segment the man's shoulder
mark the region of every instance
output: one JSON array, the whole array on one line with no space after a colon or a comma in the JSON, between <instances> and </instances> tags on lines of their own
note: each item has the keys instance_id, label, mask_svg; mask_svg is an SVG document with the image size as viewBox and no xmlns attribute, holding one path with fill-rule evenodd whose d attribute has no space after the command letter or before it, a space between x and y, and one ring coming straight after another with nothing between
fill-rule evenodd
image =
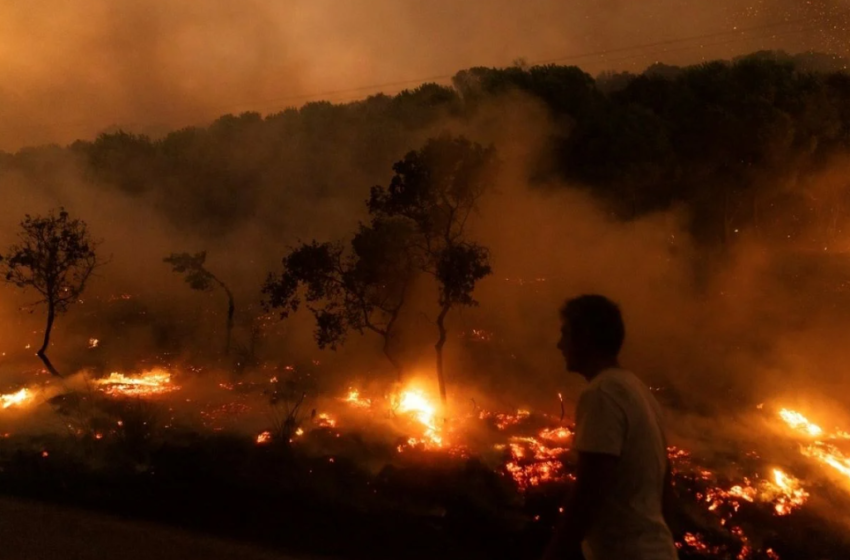
<instances>
[{"instance_id":1,"label":"man's shoulder","mask_svg":"<svg viewBox=\"0 0 850 560\"><path fill-rule=\"evenodd\" d=\"M612 368L601 373L593 380L586 389L588 391L601 392L621 404L625 401L631 401L636 398L642 398L648 388L643 383L632 371L619 368Z\"/></svg>"},{"instance_id":2,"label":"man's shoulder","mask_svg":"<svg viewBox=\"0 0 850 560\"><path fill-rule=\"evenodd\" d=\"M631 370L620 368L609 368L597 375L586 388L592 390L600 390L604 391L613 388L626 387L631 389L640 386L641 382Z\"/></svg>"}]
</instances>

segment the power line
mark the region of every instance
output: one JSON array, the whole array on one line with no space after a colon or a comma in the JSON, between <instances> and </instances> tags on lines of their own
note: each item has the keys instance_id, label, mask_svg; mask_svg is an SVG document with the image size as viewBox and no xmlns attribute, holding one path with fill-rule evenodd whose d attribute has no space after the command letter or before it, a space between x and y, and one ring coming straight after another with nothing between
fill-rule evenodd
<instances>
[{"instance_id":1,"label":"power line","mask_svg":"<svg viewBox=\"0 0 850 560\"><path fill-rule=\"evenodd\" d=\"M567 55L551 58L532 60L528 64L537 65L587 58L599 57L617 53L694 41L781 27L810 21L809 17L791 20L779 21L750 27L692 36L610 49ZM453 73L428 77L395 82L390 82L352 88L308 94L291 95L244 103L223 105L214 108L220 109L244 106L255 106L296 100L355 93L371 90L446 80L453 78Z\"/></svg>"},{"instance_id":2,"label":"power line","mask_svg":"<svg viewBox=\"0 0 850 560\"><path fill-rule=\"evenodd\" d=\"M713 47L736 43L749 42L771 38L789 36L818 30L820 27L809 27L767 35L763 35L751 37L742 37L720 41L716 41L705 44L683 46L675 49L664 49L646 52L614 58L609 61L613 62L619 62L625 60L662 54L666 54L685 51L697 48Z\"/></svg>"},{"instance_id":3,"label":"power line","mask_svg":"<svg viewBox=\"0 0 850 560\"><path fill-rule=\"evenodd\" d=\"M742 36L722 42L711 43L707 46L715 46L740 42L746 42L768 37L743 37L745 33L774 29L806 22L811 22L811 18L798 18L796 19L779 21L748 27L628 46L566 55L529 61L531 65L547 64L598 57L690 42L736 35ZM388 88L397 88L409 85L450 80L456 74L444 74L435 76L406 80L381 83L350 88L283 96L258 100L218 105L209 109L214 111L233 110L243 107L257 107L280 104L293 101L345 96L341 101L358 98L360 93ZM705 45L687 45L677 49L642 52L614 59L615 61L693 49ZM52 130L78 128L91 125L85 122L76 122L49 126ZM780 36L790 35L818 29L818 27L807 27L775 35ZM837 15L850 13L849 9L840 11ZM131 126L139 123L126 123Z\"/></svg>"}]
</instances>

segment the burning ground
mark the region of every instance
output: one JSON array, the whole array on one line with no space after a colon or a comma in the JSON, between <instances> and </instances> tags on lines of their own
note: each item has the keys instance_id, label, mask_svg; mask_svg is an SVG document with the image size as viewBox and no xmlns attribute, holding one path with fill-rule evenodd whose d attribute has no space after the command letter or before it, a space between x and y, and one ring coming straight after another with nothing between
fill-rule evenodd
<instances>
[{"instance_id":1,"label":"burning ground","mask_svg":"<svg viewBox=\"0 0 850 560\"><path fill-rule=\"evenodd\" d=\"M257 540L274 547L349 556L396 557L401 549L409 557L444 557L533 558L544 544L572 478L570 405L557 393L542 408L497 408L478 393L460 388L444 409L424 370L404 383L375 383L327 389L321 387L322 363L271 367L239 379L198 368L163 364L138 372L81 373L61 383L48 379L0 395L3 429L0 453L3 492L79 504ZM678 506L673 523L681 558L789 559L842 557L850 547L843 535L850 498L850 434L841 427L815 420L819 412L795 410L767 401L740 412L734 419L743 428L738 434L717 430L710 437L738 438L701 448L698 419L670 407L671 457ZM665 401L665 389L656 388L660 400Z\"/></svg>"}]
</instances>

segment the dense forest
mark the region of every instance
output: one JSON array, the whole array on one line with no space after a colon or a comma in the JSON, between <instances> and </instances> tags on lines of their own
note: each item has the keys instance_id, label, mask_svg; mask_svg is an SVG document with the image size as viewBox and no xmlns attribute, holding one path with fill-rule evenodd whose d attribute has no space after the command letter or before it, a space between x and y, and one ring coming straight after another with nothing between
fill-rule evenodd
<instances>
[{"instance_id":1,"label":"dense forest","mask_svg":"<svg viewBox=\"0 0 850 560\"><path fill-rule=\"evenodd\" d=\"M119 130L68 145L35 147L0 155L0 180L46 185L62 180L70 167L98 188L152 200L156 210L181 228L205 236L221 235L249 220L287 227L276 208L294 205L295 198L337 198L383 180L391 163L447 126L469 133L468 123L486 121L492 129L522 103L542 104L552 119L541 150L535 151L528 182L541 188L581 187L609 205L613 215L626 220L659 210L683 206L689 211L690 229L698 243L714 248L727 246L738 232L748 231L766 239L823 245L843 228L849 183L840 167L850 147L850 78L843 59L813 54L795 56L764 51L731 61L716 61L683 68L655 65L640 75L607 73L595 79L577 67L516 65L508 68L473 68L456 73L451 87L431 83L393 95L377 95L352 103L315 102L266 116L255 113L223 116L208 126L181 129L156 139ZM490 142L481 126L471 132L473 139Z\"/></svg>"}]
</instances>

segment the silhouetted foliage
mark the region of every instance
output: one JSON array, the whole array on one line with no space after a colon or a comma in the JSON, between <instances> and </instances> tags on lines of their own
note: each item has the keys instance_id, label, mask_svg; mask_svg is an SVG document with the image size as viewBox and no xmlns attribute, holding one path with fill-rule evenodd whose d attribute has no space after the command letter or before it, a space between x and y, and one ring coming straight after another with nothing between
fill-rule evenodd
<instances>
[{"instance_id":1,"label":"silhouetted foliage","mask_svg":"<svg viewBox=\"0 0 850 560\"><path fill-rule=\"evenodd\" d=\"M485 147L461 137L442 136L428 141L422 149L408 153L403 160L394 165L395 174L387 188L376 186L372 188L369 204L370 213L379 220L403 220L410 224L413 242L411 246L416 264L424 272L433 276L437 281L439 313L436 320L439 336L436 346L437 372L442 401L446 401L446 380L443 367L443 348L447 338L445 319L451 309L458 306L471 306L477 304L472 295L476 282L491 273L488 250L469 240L466 225L480 198L493 184L497 168L497 157L494 147Z\"/></svg>"},{"instance_id":2,"label":"silhouetted foliage","mask_svg":"<svg viewBox=\"0 0 850 560\"><path fill-rule=\"evenodd\" d=\"M410 231L405 224L389 220L375 220L369 226L361 225L348 250L340 243L306 243L292 250L283 260L283 272L278 275L270 275L263 289L265 308L279 311L283 319L298 310L303 299L314 316L316 324L315 338L320 348L335 348L344 342L349 331L353 330L362 333L367 329L379 335L384 339L383 351L400 378L402 367L394 352L398 318L405 303L408 290L413 280L414 269L409 244Z\"/></svg>"},{"instance_id":3,"label":"silhouetted foliage","mask_svg":"<svg viewBox=\"0 0 850 560\"><path fill-rule=\"evenodd\" d=\"M228 304L226 330L225 353L230 354L232 332L234 324L235 302L232 291L217 277L205 267L206 252L204 251L193 255L189 253L174 253L163 259L165 263L170 264L173 272L184 275L185 280L193 290L206 291L213 289L216 284L226 293Z\"/></svg>"},{"instance_id":4,"label":"silhouetted foliage","mask_svg":"<svg viewBox=\"0 0 850 560\"><path fill-rule=\"evenodd\" d=\"M626 220L675 206L689 210L691 234L705 247L725 247L734 241L734 230L751 230L766 238L797 241L821 209L810 203L813 186L806 180L850 150L850 100L846 58L816 53L759 52L730 61L716 61L683 68L657 63L641 74L606 74L595 80L576 67L519 64L506 68L472 68L456 73L452 88L431 83L392 96L380 94L346 104L313 102L264 117L256 113L223 116L209 126L177 130L157 140L124 132L104 134L91 142L79 141L66 150L53 146L26 149L0 160L0 174L47 184L77 164L101 187L143 197L178 227L206 236L225 234L249 222L297 233L304 224L275 209L311 201L340 200L349 185L376 183L398 156L399 147L417 146L448 120L462 128L469 123L479 127L482 115L492 130L518 104L531 100L548 109L552 122L527 179L532 183L580 186L610 208L612 214ZM790 208L784 215L766 214L766 208ZM830 239L811 239L815 247Z\"/></svg>"},{"instance_id":5,"label":"silhouetted foliage","mask_svg":"<svg viewBox=\"0 0 850 560\"><path fill-rule=\"evenodd\" d=\"M34 290L41 298L36 304L46 304L48 312L43 342L37 354L51 374L62 377L48 358L46 352L50 343L50 337L56 315L65 313L71 304L77 301L84 290L87 282L98 264L96 252L97 243L92 240L85 222L72 217L61 207L58 213L52 210L45 216L26 215L20 226L18 236L19 242L11 247L6 254L0 257L0 264L6 281L20 288Z\"/></svg>"}]
</instances>

